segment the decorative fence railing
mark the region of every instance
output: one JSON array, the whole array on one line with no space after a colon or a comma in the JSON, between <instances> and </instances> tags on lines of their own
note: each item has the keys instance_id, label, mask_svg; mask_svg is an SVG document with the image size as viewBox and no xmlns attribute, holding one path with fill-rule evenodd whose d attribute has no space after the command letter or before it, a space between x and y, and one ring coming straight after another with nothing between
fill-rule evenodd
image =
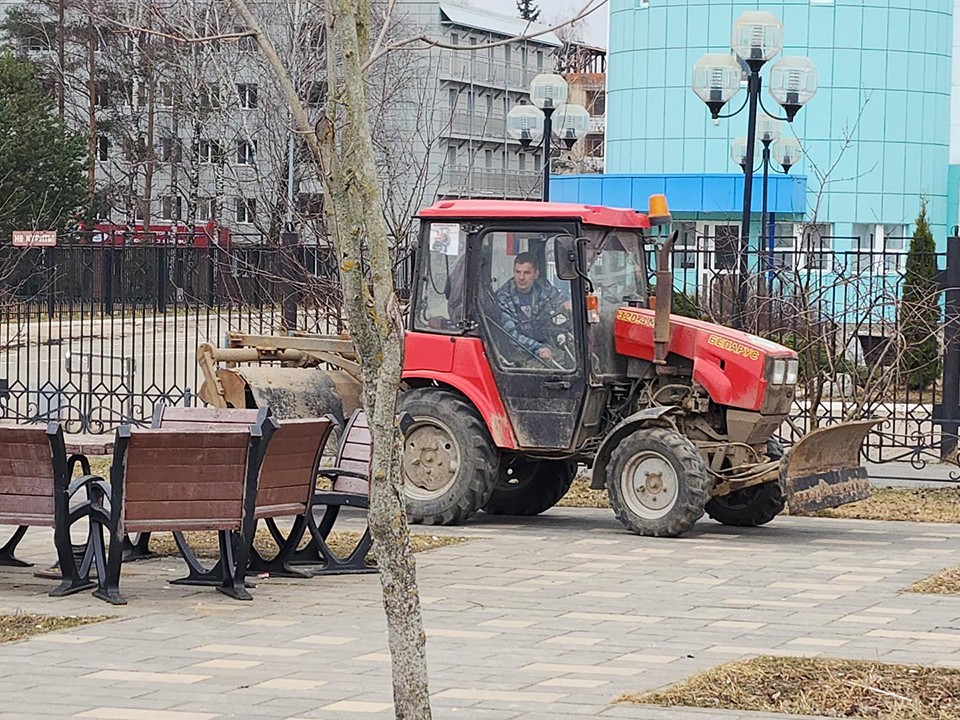
<instances>
[{"instance_id":1,"label":"decorative fence railing","mask_svg":"<svg viewBox=\"0 0 960 720\"><path fill-rule=\"evenodd\" d=\"M146 420L156 401L190 402L202 381L194 356L200 342L221 343L229 330L265 335L294 329L334 334L343 331L335 259L329 248L290 242L271 244L234 242L227 245L110 244L73 241L40 250L0 246L0 400L6 417L26 421L58 416L73 431L104 432L123 421ZM775 243L773 252L752 250L747 257L746 302L741 308L736 258L725 239L700 238L674 250L675 312L700 316L724 324L742 323L743 329L795 348L801 357L801 377L794 413L782 431L787 442L817 426L861 415L885 416L888 421L869 437L864 450L869 461L909 460L916 463L955 455L958 420L960 281L960 239L950 238L947 250L928 258L939 267L942 293L924 299L936 310L927 328L917 328L916 314L905 313L903 290L907 274L905 252L842 250L844 239L823 238L816 248L790 248L786 242ZM912 345L932 338L936 347L924 381L910 350ZM396 261L397 286L405 292L413 277L413 255L405 255Z\"/></svg>"}]
</instances>

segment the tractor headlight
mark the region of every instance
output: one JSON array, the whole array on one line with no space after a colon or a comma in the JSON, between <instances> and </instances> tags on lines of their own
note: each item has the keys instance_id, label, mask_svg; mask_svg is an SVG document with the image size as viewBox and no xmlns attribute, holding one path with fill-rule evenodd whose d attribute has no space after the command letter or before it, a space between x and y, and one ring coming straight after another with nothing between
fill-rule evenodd
<instances>
[{"instance_id":1,"label":"tractor headlight","mask_svg":"<svg viewBox=\"0 0 960 720\"><path fill-rule=\"evenodd\" d=\"M770 379L770 383L774 385L780 385L784 384L787 374L787 361L782 359L775 359L772 365L772 369Z\"/></svg>"},{"instance_id":2,"label":"tractor headlight","mask_svg":"<svg viewBox=\"0 0 960 720\"><path fill-rule=\"evenodd\" d=\"M799 363L797 359L792 359L787 361L787 365L785 381L786 385L795 385L798 380L798 373Z\"/></svg>"}]
</instances>

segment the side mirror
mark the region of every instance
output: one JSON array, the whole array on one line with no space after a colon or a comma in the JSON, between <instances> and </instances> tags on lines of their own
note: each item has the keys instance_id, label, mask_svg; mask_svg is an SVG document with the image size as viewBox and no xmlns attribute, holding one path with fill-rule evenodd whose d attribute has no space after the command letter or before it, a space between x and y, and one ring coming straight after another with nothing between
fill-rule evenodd
<instances>
[{"instance_id":1,"label":"side mirror","mask_svg":"<svg viewBox=\"0 0 960 720\"><path fill-rule=\"evenodd\" d=\"M577 251L575 238L569 235L559 235L554 238L554 253L557 275L560 280L573 280L578 277L579 273L577 265Z\"/></svg>"}]
</instances>

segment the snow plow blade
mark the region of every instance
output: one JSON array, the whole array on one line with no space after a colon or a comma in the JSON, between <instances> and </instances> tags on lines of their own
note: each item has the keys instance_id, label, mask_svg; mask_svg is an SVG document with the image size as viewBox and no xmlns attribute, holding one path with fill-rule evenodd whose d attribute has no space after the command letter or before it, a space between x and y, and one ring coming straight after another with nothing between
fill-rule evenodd
<instances>
[{"instance_id":1,"label":"snow plow blade","mask_svg":"<svg viewBox=\"0 0 960 720\"><path fill-rule=\"evenodd\" d=\"M871 494L867 469L860 464L860 448L867 435L874 426L885 420L881 418L849 422L814 430L800 439L784 456L781 466L781 480L790 515L801 515L866 499Z\"/></svg>"}]
</instances>

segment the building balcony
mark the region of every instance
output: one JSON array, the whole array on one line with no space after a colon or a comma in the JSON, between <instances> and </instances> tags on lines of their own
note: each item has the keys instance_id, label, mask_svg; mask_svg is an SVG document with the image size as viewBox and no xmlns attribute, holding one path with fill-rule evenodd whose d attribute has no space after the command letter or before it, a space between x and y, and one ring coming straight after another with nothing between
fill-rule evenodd
<instances>
[{"instance_id":1,"label":"building balcony","mask_svg":"<svg viewBox=\"0 0 960 720\"><path fill-rule=\"evenodd\" d=\"M482 198L540 199L542 175L539 171L517 170L509 170L463 166L455 166L444 169L440 193L445 196Z\"/></svg>"},{"instance_id":2,"label":"building balcony","mask_svg":"<svg viewBox=\"0 0 960 720\"><path fill-rule=\"evenodd\" d=\"M444 80L451 80L463 83L500 88L508 87L526 91L531 80L540 72L547 72L546 68L539 69L534 65L524 66L518 63L505 64L490 61L480 55L481 51L467 52L460 55L453 53L444 54L440 61L440 77Z\"/></svg>"},{"instance_id":3,"label":"building balcony","mask_svg":"<svg viewBox=\"0 0 960 720\"><path fill-rule=\"evenodd\" d=\"M490 138L503 142L506 137L506 121L503 115L476 113L472 113L465 111L454 111L444 128L448 134L478 138Z\"/></svg>"}]
</instances>

